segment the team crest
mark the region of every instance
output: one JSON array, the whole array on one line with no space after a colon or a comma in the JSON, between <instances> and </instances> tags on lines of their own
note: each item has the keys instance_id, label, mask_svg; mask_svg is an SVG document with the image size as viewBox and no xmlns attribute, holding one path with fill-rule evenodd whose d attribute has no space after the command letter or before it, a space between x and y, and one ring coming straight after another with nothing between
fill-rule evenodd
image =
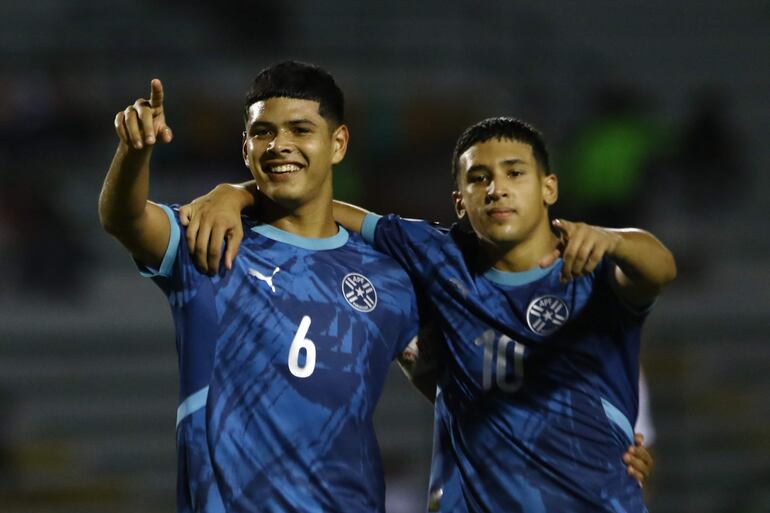
<instances>
[{"instance_id":1,"label":"team crest","mask_svg":"<svg viewBox=\"0 0 770 513\"><path fill-rule=\"evenodd\" d=\"M554 333L565 323L569 316L569 310L565 302L558 297L551 295L545 295L537 298L530 302L526 314L528 326L536 334L545 336Z\"/></svg>"},{"instance_id":2,"label":"team crest","mask_svg":"<svg viewBox=\"0 0 770 513\"><path fill-rule=\"evenodd\" d=\"M377 294L373 285L369 279L362 275L357 273L349 273L342 279L342 292L347 302L355 309L362 312L370 312L377 306Z\"/></svg>"}]
</instances>

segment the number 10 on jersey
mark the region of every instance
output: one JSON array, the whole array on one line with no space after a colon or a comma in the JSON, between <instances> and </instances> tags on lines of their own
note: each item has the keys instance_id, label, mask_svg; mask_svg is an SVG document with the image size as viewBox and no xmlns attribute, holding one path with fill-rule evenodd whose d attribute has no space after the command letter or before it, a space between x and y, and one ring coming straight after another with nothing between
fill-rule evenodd
<instances>
[{"instance_id":1,"label":"number 10 on jersey","mask_svg":"<svg viewBox=\"0 0 770 513\"><path fill-rule=\"evenodd\" d=\"M475 345L483 347L483 389L488 390L492 389L493 373L498 388L509 393L517 391L523 385L524 375L524 346L506 335L502 335L498 338L492 329L486 331L474 341ZM507 370L509 365L508 356L508 346L513 345L513 380L507 380Z\"/></svg>"}]
</instances>

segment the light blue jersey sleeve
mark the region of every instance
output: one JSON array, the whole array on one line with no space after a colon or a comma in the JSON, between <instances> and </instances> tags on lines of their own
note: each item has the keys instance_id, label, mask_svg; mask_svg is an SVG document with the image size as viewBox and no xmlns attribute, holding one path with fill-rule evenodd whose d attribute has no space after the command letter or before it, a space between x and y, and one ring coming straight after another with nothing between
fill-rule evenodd
<instances>
[{"instance_id":1,"label":"light blue jersey sleeve","mask_svg":"<svg viewBox=\"0 0 770 513\"><path fill-rule=\"evenodd\" d=\"M383 216L369 214L365 217L362 229L362 237L376 249L386 254L398 262L413 278L421 279L429 279L443 259L441 247L449 241L447 231L423 220L404 219L394 214Z\"/></svg>"},{"instance_id":2,"label":"light blue jersey sleeve","mask_svg":"<svg viewBox=\"0 0 770 513\"><path fill-rule=\"evenodd\" d=\"M170 233L166 251L159 267L155 268L146 265L135 259L136 264L142 277L151 278L170 278L175 263L181 237L181 231L174 212L170 206L162 204L157 204L164 212L168 218L170 226Z\"/></svg>"}]
</instances>

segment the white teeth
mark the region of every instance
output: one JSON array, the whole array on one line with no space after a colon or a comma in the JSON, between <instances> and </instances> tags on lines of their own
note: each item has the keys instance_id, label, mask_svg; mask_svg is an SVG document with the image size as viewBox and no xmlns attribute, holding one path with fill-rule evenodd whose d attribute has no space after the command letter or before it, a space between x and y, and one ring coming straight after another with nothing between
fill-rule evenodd
<instances>
[{"instance_id":1,"label":"white teeth","mask_svg":"<svg viewBox=\"0 0 770 513\"><path fill-rule=\"evenodd\" d=\"M270 172L275 173L283 173L299 171L301 167L295 164L283 164L285 165L274 166L270 167Z\"/></svg>"}]
</instances>

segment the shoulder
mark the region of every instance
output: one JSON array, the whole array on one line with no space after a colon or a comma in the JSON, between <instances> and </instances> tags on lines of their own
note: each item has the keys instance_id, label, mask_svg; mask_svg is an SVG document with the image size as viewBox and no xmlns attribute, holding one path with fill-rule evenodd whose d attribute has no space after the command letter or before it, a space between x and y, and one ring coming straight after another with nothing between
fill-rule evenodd
<instances>
[{"instance_id":1,"label":"shoulder","mask_svg":"<svg viewBox=\"0 0 770 513\"><path fill-rule=\"evenodd\" d=\"M379 288L394 297L411 298L414 294L413 282L405 269L393 258L375 249L363 240L360 235L351 233L347 244L342 248L346 253L345 258L337 258L337 263L348 269L347 273L364 276Z\"/></svg>"},{"instance_id":2,"label":"shoulder","mask_svg":"<svg viewBox=\"0 0 770 513\"><path fill-rule=\"evenodd\" d=\"M340 274L344 276L342 280L342 287L346 294L351 291L363 286L364 293L370 290L385 304L391 305L388 310L402 312L415 310L416 306L415 292L412 280L406 270L395 260L389 256L374 249L357 234L351 233L348 242L343 247L329 255L333 261L332 265L337 266Z\"/></svg>"},{"instance_id":3,"label":"shoulder","mask_svg":"<svg viewBox=\"0 0 770 513\"><path fill-rule=\"evenodd\" d=\"M341 250L351 254L357 259L368 269L375 274L394 274L398 275L402 274L406 278L406 273L401 266L393 258L382 252L376 249L364 240L360 234L354 233L350 233L348 241Z\"/></svg>"},{"instance_id":4,"label":"shoulder","mask_svg":"<svg viewBox=\"0 0 770 513\"><path fill-rule=\"evenodd\" d=\"M438 223L420 219L403 218L395 214L390 214L383 216L372 216L367 219L363 235L365 240L370 240L375 236L378 238L396 235L404 238L426 242L439 242L444 239L448 238L449 230L443 227Z\"/></svg>"}]
</instances>

